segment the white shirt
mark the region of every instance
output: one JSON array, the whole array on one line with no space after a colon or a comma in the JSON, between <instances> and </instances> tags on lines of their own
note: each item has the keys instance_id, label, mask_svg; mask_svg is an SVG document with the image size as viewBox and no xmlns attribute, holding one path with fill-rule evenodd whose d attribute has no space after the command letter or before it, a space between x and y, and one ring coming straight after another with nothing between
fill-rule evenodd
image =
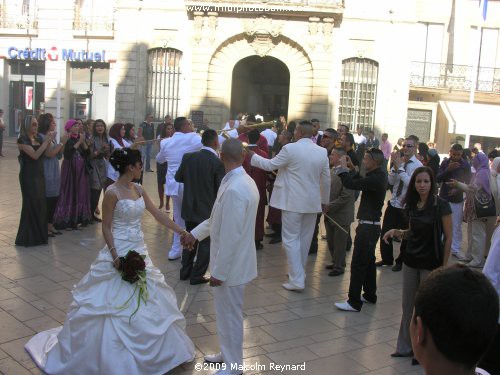
<instances>
[{"instance_id":1,"label":"white shirt","mask_svg":"<svg viewBox=\"0 0 500 375\"><path fill-rule=\"evenodd\" d=\"M359 135L357 133L353 135L354 141L357 144L366 144L367 140L365 136L363 134Z\"/></svg>"},{"instance_id":2,"label":"white shirt","mask_svg":"<svg viewBox=\"0 0 500 375\"><path fill-rule=\"evenodd\" d=\"M156 161L160 164L166 162L168 163L165 188L165 195L176 196L174 195L179 195L179 189L182 184L175 181L175 174L179 167L183 157L186 153L199 151L202 147L201 138L198 133L191 132L189 133L175 132L172 137L162 140L160 144L160 150L156 157Z\"/></svg>"},{"instance_id":3,"label":"white shirt","mask_svg":"<svg viewBox=\"0 0 500 375\"><path fill-rule=\"evenodd\" d=\"M261 135L265 137L268 143L268 146L273 146L275 141L277 137L277 135L273 130L269 129L265 129L265 130L261 132Z\"/></svg>"},{"instance_id":4,"label":"white shirt","mask_svg":"<svg viewBox=\"0 0 500 375\"><path fill-rule=\"evenodd\" d=\"M422 163L414 156L408 160L412 163L408 163L405 168L404 163L399 167L398 171L391 170L388 176L388 181L390 185L393 185L392 192L392 196L390 200L391 205L396 208L403 208L403 200L406 195L410 180L415 169L422 166ZM400 195L398 197L397 193L400 180L404 184Z\"/></svg>"},{"instance_id":5,"label":"white shirt","mask_svg":"<svg viewBox=\"0 0 500 375\"><path fill-rule=\"evenodd\" d=\"M114 181L117 181L119 177L120 176L118 171L114 169L110 162L106 160L106 167L107 165L106 173L107 177ZM113 138L109 138L113 147L113 149L120 149L130 147L130 143L124 139L122 139L122 141L124 145L123 147Z\"/></svg>"},{"instance_id":6,"label":"white shirt","mask_svg":"<svg viewBox=\"0 0 500 375\"><path fill-rule=\"evenodd\" d=\"M215 156L219 157L219 156L215 150L213 148L204 146L200 149L202 150L206 150L209 151L215 155Z\"/></svg>"}]
</instances>

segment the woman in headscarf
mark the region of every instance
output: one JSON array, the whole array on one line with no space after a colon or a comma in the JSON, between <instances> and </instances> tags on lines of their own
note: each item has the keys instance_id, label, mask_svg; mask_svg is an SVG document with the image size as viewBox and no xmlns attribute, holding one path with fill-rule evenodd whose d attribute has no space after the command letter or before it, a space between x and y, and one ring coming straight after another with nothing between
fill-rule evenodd
<instances>
[{"instance_id":1,"label":"woman in headscarf","mask_svg":"<svg viewBox=\"0 0 500 375\"><path fill-rule=\"evenodd\" d=\"M88 224L92 221L92 216L90 208L90 197L89 180L86 159L88 156L88 147L86 141L85 133L80 130L78 121L71 119L66 122L65 129L68 134L68 140L65 145L64 150L64 159L61 168L61 186L59 198L54 215L54 226L58 229L72 230Z\"/></svg>"},{"instance_id":2,"label":"woman in headscarf","mask_svg":"<svg viewBox=\"0 0 500 375\"><path fill-rule=\"evenodd\" d=\"M484 259L486 240L488 217L477 218L474 201L476 196L491 197L492 193L490 182L490 173L488 157L482 152L478 152L473 159L472 163L475 173L469 185L453 180L446 183L452 188L457 188L465 192L466 196L464 210L464 220L469 224L468 229L468 244L466 253L463 257L466 264L471 267L482 267Z\"/></svg>"}]
</instances>

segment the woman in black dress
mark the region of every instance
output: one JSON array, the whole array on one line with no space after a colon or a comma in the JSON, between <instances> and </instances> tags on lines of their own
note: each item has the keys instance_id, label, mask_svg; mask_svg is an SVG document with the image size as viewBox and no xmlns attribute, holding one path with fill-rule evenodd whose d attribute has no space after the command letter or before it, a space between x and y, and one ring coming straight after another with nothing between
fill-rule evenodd
<instances>
[{"instance_id":1,"label":"woman in black dress","mask_svg":"<svg viewBox=\"0 0 500 375\"><path fill-rule=\"evenodd\" d=\"M405 230L393 229L387 231L383 237L384 242L393 237L407 240L407 247L403 253L403 286L402 307L403 313L395 352L390 356L397 357L406 357L413 356L409 330L410 321L413 313L415 296L419 286L430 273L434 269L447 264L450 252L452 235L451 210L450 204L436 195L437 188L433 171L427 166L416 168L412 175L404 202L409 219L409 228Z\"/></svg>"},{"instance_id":2,"label":"woman in black dress","mask_svg":"<svg viewBox=\"0 0 500 375\"><path fill-rule=\"evenodd\" d=\"M22 209L19 227L15 242L16 245L27 246L36 246L48 243L48 229L46 210L45 185L43 155L46 149L51 143L55 136L55 132L49 132L43 142L38 133L38 122L33 117L32 121L21 130L21 134L18 140L20 171L19 177L22 196Z\"/></svg>"}]
</instances>

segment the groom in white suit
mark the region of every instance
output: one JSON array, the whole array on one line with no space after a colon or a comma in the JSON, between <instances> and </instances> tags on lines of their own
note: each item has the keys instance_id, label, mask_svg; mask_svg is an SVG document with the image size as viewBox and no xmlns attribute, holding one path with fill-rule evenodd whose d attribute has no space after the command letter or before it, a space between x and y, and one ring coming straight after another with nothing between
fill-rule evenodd
<instances>
[{"instance_id":1,"label":"groom in white suit","mask_svg":"<svg viewBox=\"0 0 500 375\"><path fill-rule=\"evenodd\" d=\"M226 174L220 185L210 218L201 223L182 239L183 244L188 248L192 248L196 240L200 241L210 235L210 286L214 287L214 296L217 331L221 352L216 354L205 356L206 362L225 363L226 368L217 372L217 374L241 374L243 366L243 299L245 286L257 276L257 268L256 251L254 237L256 216L259 200L259 193L255 183L247 174L243 168L244 152L241 141L232 138L226 140L221 146L221 159L224 164Z\"/></svg>"},{"instance_id":2,"label":"groom in white suit","mask_svg":"<svg viewBox=\"0 0 500 375\"><path fill-rule=\"evenodd\" d=\"M289 282L282 284L284 289L299 291L305 288L305 267L318 213L328 206L330 191L330 175L329 162L326 149L312 143L313 127L309 121L302 121L295 129L294 136L297 141L284 146L275 158L269 160L251 152L251 165L267 171L279 169L275 182L270 202L271 206L282 210L282 240L287 257Z\"/></svg>"}]
</instances>

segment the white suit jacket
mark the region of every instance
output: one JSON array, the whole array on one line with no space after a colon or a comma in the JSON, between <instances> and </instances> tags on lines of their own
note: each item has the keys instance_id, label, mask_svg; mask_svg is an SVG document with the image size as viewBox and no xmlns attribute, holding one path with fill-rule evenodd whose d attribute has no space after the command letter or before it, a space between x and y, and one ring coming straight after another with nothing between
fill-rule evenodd
<instances>
[{"instance_id":1,"label":"white suit jacket","mask_svg":"<svg viewBox=\"0 0 500 375\"><path fill-rule=\"evenodd\" d=\"M315 145L310 139L302 138L296 142L285 145L273 159L266 159L254 154L251 160L251 165L267 171L278 169L278 171L270 201L270 206L283 210L299 213L318 213L322 211L321 204L328 204L330 192L330 173L329 162L326 149Z\"/></svg>"},{"instance_id":2,"label":"white suit jacket","mask_svg":"<svg viewBox=\"0 0 500 375\"><path fill-rule=\"evenodd\" d=\"M162 140L160 144L160 150L156 157L156 162L161 163L168 162L168 167L166 176L165 195L179 195L179 188L182 184L175 181L175 175L181 163L184 154L198 151L202 148L201 138L198 133L191 132L189 133L175 132L172 137Z\"/></svg>"},{"instance_id":3,"label":"white suit jacket","mask_svg":"<svg viewBox=\"0 0 500 375\"><path fill-rule=\"evenodd\" d=\"M210 235L210 274L215 278L222 281L227 286L235 286L248 283L257 276L257 266L255 242L254 240L256 215L260 196L255 183L251 177L247 175L243 168L240 167L229 172L222 181L210 217L191 231L192 236L201 241Z\"/></svg>"}]
</instances>

